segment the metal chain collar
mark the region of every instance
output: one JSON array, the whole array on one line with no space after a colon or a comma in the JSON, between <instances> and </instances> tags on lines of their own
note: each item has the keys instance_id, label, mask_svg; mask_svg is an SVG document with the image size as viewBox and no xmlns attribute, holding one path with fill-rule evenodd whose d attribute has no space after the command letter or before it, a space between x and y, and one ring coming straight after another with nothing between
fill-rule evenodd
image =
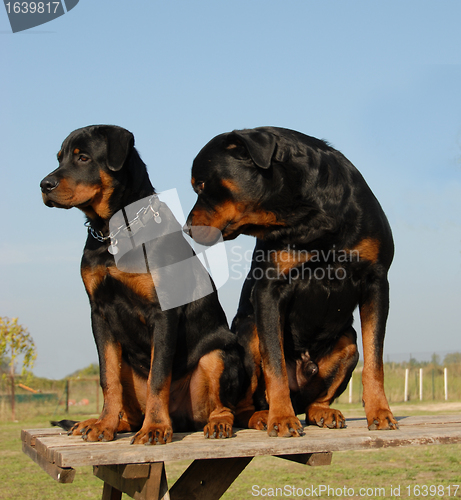
<instances>
[{"instance_id":1,"label":"metal chain collar","mask_svg":"<svg viewBox=\"0 0 461 500\"><path fill-rule=\"evenodd\" d=\"M110 239L115 240L117 235L122 231L126 231L139 222L143 227L144 225L140 218L144 217L150 209L156 222L161 224L161 220L159 212L155 210L153 206L153 202L154 198L158 200L158 196L155 194L150 197L148 207L142 207L136 214L135 218L128 222L128 223L118 227L116 231L112 232L107 236L104 236L101 231L96 231L91 225L91 221L86 221L84 224L88 229L89 234L99 242L104 242Z\"/></svg>"}]
</instances>

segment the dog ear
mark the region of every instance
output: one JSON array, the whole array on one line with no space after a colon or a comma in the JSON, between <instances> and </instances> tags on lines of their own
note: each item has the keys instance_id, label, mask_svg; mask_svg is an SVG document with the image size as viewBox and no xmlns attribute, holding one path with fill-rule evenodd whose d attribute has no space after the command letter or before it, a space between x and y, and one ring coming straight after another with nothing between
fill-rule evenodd
<instances>
[{"instance_id":1,"label":"dog ear","mask_svg":"<svg viewBox=\"0 0 461 500\"><path fill-rule=\"evenodd\" d=\"M99 126L99 132L106 138L106 145L107 165L110 170L114 171L118 171L122 168L129 153L134 146L134 135L124 128L116 126Z\"/></svg>"},{"instance_id":2,"label":"dog ear","mask_svg":"<svg viewBox=\"0 0 461 500\"><path fill-rule=\"evenodd\" d=\"M246 129L244 130L234 130L229 136L229 144L232 144L233 140L244 145L254 163L260 168L267 169L271 166L271 162L276 146L276 139L274 135L266 131L254 129Z\"/></svg>"}]
</instances>

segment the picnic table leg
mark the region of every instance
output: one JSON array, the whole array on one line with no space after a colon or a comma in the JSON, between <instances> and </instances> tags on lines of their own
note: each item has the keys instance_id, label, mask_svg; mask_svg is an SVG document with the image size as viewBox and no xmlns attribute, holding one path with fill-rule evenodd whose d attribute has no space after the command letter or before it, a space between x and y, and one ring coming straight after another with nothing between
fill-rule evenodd
<instances>
[{"instance_id":1,"label":"picnic table leg","mask_svg":"<svg viewBox=\"0 0 461 500\"><path fill-rule=\"evenodd\" d=\"M136 500L169 500L168 485L163 461L145 464L107 465L94 467L94 474L100 479L104 481L103 495L101 500L121 500L122 493L125 493Z\"/></svg>"},{"instance_id":2,"label":"picnic table leg","mask_svg":"<svg viewBox=\"0 0 461 500\"><path fill-rule=\"evenodd\" d=\"M102 498L102 500L121 500L122 496L122 492L105 482L104 482Z\"/></svg>"},{"instance_id":3,"label":"picnic table leg","mask_svg":"<svg viewBox=\"0 0 461 500\"><path fill-rule=\"evenodd\" d=\"M170 489L170 496L171 500L216 500L220 498L253 458L254 457L235 457L237 458L207 459L194 460L188 468Z\"/></svg>"}]
</instances>

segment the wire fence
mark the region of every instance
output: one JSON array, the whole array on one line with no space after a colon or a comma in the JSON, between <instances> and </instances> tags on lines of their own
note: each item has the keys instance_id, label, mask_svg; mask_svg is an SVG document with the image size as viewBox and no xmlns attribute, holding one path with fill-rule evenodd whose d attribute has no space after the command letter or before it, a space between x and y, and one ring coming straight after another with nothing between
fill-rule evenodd
<instances>
[{"instance_id":1,"label":"wire fence","mask_svg":"<svg viewBox=\"0 0 461 500\"><path fill-rule=\"evenodd\" d=\"M384 372L385 392L390 403L423 401L428 402L461 401L461 353L457 352L428 353L385 355ZM15 418L19 420L33 416L43 415L52 418L61 416L78 419L78 415L99 414L102 408L103 398L98 375L87 377L70 377L62 380L32 379L28 385L18 383L15 389ZM359 363L346 390L337 400L342 403L360 403L362 399L362 372L363 364ZM11 392L8 379L0 378L0 420L11 420Z\"/></svg>"},{"instance_id":2,"label":"wire fence","mask_svg":"<svg viewBox=\"0 0 461 500\"><path fill-rule=\"evenodd\" d=\"M461 363L454 362L443 365L427 361L417 362L413 357L411 361L401 363L393 362L384 363L384 383L386 395L390 403L414 401L461 401ZM351 380L346 390L338 400L343 403L356 403L362 401L362 364L354 372Z\"/></svg>"},{"instance_id":3,"label":"wire fence","mask_svg":"<svg viewBox=\"0 0 461 500\"><path fill-rule=\"evenodd\" d=\"M74 415L78 421L78 415L99 414L102 408L103 398L99 382L99 377L86 377L84 378L69 378L57 381L53 380L39 379L31 380L28 385L18 384L15 389L15 416L16 420L42 415L51 418L62 416L72 419ZM2 380L0 384L0 420L11 420L11 392L8 381Z\"/></svg>"}]
</instances>

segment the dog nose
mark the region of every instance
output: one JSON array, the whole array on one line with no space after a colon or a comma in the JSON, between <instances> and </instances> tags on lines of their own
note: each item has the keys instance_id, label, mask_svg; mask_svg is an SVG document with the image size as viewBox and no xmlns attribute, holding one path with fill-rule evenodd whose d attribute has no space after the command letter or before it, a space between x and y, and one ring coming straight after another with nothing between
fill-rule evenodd
<instances>
[{"instance_id":1,"label":"dog nose","mask_svg":"<svg viewBox=\"0 0 461 500\"><path fill-rule=\"evenodd\" d=\"M55 189L58 186L59 182L56 178L47 177L42 180L40 184L41 190L44 193L48 193Z\"/></svg>"},{"instance_id":2,"label":"dog nose","mask_svg":"<svg viewBox=\"0 0 461 500\"><path fill-rule=\"evenodd\" d=\"M191 236L191 229L187 221L186 223L183 227L183 232L189 236Z\"/></svg>"}]
</instances>

